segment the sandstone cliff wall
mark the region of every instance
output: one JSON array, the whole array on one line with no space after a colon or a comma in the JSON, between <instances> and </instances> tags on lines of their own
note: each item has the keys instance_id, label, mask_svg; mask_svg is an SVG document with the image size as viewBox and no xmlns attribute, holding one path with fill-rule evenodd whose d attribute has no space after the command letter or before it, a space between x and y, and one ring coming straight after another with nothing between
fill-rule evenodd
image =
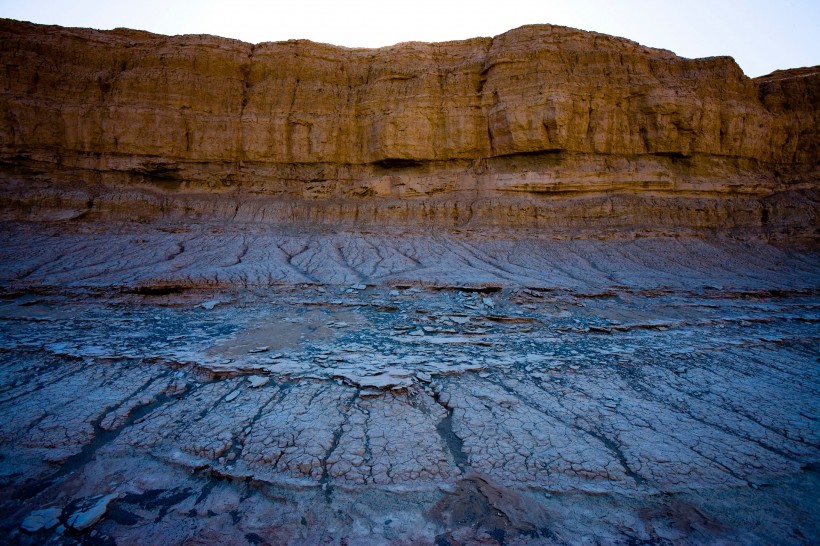
<instances>
[{"instance_id":1,"label":"sandstone cliff wall","mask_svg":"<svg viewBox=\"0 0 820 546\"><path fill-rule=\"evenodd\" d=\"M819 69L792 70L751 81L729 57L690 60L619 38L548 25L522 27L496 37L435 44L407 43L380 49L350 49L298 40L254 45L210 36L167 37L132 30L99 31L42 26L0 20L0 169L6 214L53 211L59 217L105 215L211 217L306 223L405 224L590 229L788 229L811 233L817 221Z\"/></svg>"}]
</instances>

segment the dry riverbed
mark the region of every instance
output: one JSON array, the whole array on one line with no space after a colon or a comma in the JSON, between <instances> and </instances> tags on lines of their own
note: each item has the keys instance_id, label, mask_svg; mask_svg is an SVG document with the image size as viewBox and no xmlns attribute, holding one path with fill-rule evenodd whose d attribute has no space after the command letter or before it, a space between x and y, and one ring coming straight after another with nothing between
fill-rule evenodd
<instances>
[{"instance_id":1,"label":"dry riverbed","mask_svg":"<svg viewBox=\"0 0 820 546\"><path fill-rule=\"evenodd\" d=\"M22 544L269 543L579 543L585 540L643 543L719 541L801 543L820 540L816 509L818 478L818 299L815 291L633 290L622 287L599 291L484 287L428 289L417 286L309 285L215 291L185 290L150 295L96 290L6 292L1 304L0 419L3 533Z\"/></svg>"}]
</instances>

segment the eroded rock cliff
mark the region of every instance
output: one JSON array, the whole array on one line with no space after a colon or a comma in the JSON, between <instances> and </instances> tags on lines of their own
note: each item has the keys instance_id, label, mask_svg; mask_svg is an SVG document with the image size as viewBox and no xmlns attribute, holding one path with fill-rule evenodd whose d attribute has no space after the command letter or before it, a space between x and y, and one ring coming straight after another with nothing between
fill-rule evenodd
<instances>
[{"instance_id":1,"label":"eroded rock cliff","mask_svg":"<svg viewBox=\"0 0 820 546\"><path fill-rule=\"evenodd\" d=\"M350 49L300 40L256 45L208 36L162 36L131 30L100 31L41 26L7 20L0 22L0 65L4 66L0 103L0 154L5 214L70 218L108 215L144 220L165 216L204 217L297 224L398 224L455 227L531 227L546 232L662 231L732 229L810 234L817 222L819 69L799 69L750 80L729 57L688 60L620 38L547 25L521 27L496 37L434 44L408 43L380 49Z\"/></svg>"},{"instance_id":2,"label":"eroded rock cliff","mask_svg":"<svg viewBox=\"0 0 820 546\"><path fill-rule=\"evenodd\" d=\"M357 50L299 41L253 45L206 36L163 37L129 30L101 32L0 21L0 503L0 533L8 544L486 544L820 544L816 510L820 463L817 392L820 388L820 253L817 248L819 69L796 69L750 81L729 58L689 60L620 39L551 26L525 27L492 39Z\"/></svg>"}]
</instances>

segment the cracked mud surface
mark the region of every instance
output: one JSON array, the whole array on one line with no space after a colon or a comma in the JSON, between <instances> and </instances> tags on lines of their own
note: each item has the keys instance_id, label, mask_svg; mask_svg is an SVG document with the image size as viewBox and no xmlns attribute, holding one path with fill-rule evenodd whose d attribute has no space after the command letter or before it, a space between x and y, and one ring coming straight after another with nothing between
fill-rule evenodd
<instances>
[{"instance_id":1,"label":"cracked mud surface","mask_svg":"<svg viewBox=\"0 0 820 546\"><path fill-rule=\"evenodd\" d=\"M820 541L817 513L819 427L817 262L813 257L759 247L784 259L765 268L766 256L726 258L720 287L710 269L682 266L718 244L701 241L682 244L689 249L653 270L651 254L637 251L662 243L637 241L597 247L592 243L566 243L577 253L521 254L519 264L552 260L553 267L528 287L521 279L537 275L533 266L515 282L498 282L501 263L472 262L495 281L446 287L426 287L424 267L414 270L414 282L388 282L359 266L352 284L311 282L237 288L174 287L167 277L153 289L101 289L98 279L126 288L134 266L88 273L92 282L68 288L43 281L67 263L53 256L23 275L11 275L0 302L0 464L2 528L12 543L440 544L773 542L797 544ZM614 264L627 255L648 265L632 284ZM560 269L601 276L558 280L551 273ZM352 257L350 240L334 247ZM588 266L568 267L585 255ZM40 286L23 282L39 274ZM271 266L265 259L245 267Z\"/></svg>"}]
</instances>

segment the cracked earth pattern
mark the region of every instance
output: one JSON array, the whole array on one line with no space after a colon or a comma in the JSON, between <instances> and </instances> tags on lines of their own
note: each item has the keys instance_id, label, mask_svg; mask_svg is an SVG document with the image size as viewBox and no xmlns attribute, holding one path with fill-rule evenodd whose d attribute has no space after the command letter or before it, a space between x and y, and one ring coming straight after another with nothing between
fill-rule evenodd
<instances>
[{"instance_id":1,"label":"cracked earth pattern","mask_svg":"<svg viewBox=\"0 0 820 546\"><path fill-rule=\"evenodd\" d=\"M390 285L407 283L431 286L495 285L546 286L586 291L591 287L685 288L724 287L738 282L746 288L814 287L818 266L815 254L770 245L758 240L735 241L718 237L642 237L620 238L603 234L601 239L543 239L523 231L510 238L509 233L423 231L310 233L296 230L289 234L252 224L232 224L228 227L210 224L151 226L123 224L113 226L92 223L46 224L0 222L0 282L13 285L92 287L169 285L195 287L255 287L304 283L349 285L362 282Z\"/></svg>"},{"instance_id":2,"label":"cracked earth pattern","mask_svg":"<svg viewBox=\"0 0 820 546\"><path fill-rule=\"evenodd\" d=\"M793 273L781 274L757 265L748 277L737 271L717 287L709 275L690 274L670 287L663 273L639 290L622 281L626 273L609 274L619 282L540 283L501 283L494 282L430 287L421 282L383 282L357 276L352 283L295 283L239 289L101 290L96 283L63 289L10 284L0 301L0 478L3 490L1 527L12 543L91 544L366 544L761 543L811 543L820 540L817 512L820 398L817 263L794 254L783 263ZM44 262L23 277L54 275L58 267ZM574 255L554 263L568 271ZM616 249L620 260L632 243Z\"/></svg>"}]
</instances>

